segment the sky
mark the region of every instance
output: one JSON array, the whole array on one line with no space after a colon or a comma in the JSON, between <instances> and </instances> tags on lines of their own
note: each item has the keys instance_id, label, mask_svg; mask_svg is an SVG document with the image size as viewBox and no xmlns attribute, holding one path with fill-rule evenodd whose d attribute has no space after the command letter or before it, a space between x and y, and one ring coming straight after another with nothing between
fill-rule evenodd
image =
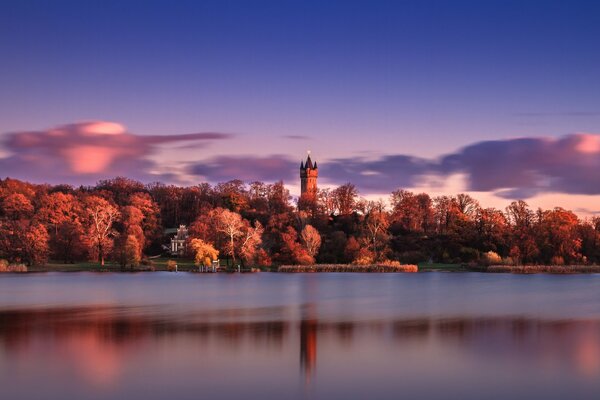
<instances>
[{"instance_id":1,"label":"sky","mask_svg":"<svg viewBox=\"0 0 600 400\"><path fill-rule=\"evenodd\" d=\"M0 175L36 182L88 184L120 174L147 182L160 181L184 185L233 179L274 181L281 179L298 194L298 165L308 149L319 163L319 184L323 187L353 182L365 197L382 197L398 187L438 194L470 193L486 206L502 207L518 197L543 208L562 206L590 216L600 208L600 3L592 1L226 1L94 1L0 1Z\"/></svg>"}]
</instances>

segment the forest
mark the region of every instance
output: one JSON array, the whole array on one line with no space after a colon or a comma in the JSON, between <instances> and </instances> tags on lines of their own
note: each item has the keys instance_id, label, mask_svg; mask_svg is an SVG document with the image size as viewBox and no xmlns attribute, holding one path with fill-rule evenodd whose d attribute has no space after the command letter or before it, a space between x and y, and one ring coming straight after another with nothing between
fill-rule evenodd
<instances>
[{"instance_id":1,"label":"forest","mask_svg":"<svg viewBox=\"0 0 600 400\"><path fill-rule=\"evenodd\" d=\"M186 187L157 183L145 184L122 177L97 182L96 186L81 186L34 184L8 178L0 181L0 258L11 264L43 265L50 260L66 263L92 261L102 265L107 261L126 267L139 265L150 257L166 254L170 236L165 234L166 229L186 225L190 228L186 256L200 264L218 257L247 266L334 264L363 264L393 262L413 264L421 262L460 263L475 265L571 265L592 265L600 262L600 218L581 219L573 212L559 207L549 210L531 209L525 201L515 201L503 210L483 207L472 197L466 194L433 197L400 189L391 193L388 200L368 201L361 197L356 187L350 183L331 189L319 190L316 197L293 199L283 183L244 182L237 180L211 185L207 183Z\"/></svg>"}]
</instances>

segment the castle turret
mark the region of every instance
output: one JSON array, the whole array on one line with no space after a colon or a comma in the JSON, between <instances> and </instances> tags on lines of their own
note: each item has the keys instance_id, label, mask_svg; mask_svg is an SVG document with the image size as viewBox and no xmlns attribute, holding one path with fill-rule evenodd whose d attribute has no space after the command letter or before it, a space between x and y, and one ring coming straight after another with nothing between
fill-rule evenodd
<instances>
[{"instance_id":1,"label":"castle turret","mask_svg":"<svg viewBox=\"0 0 600 400\"><path fill-rule=\"evenodd\" d=\"M301 188L301 196L315 198L317 193L317 186L318 170L316 162L313 164L309 153L305 163L301 162L300 170Z\"/></svg>"}]
</instances>

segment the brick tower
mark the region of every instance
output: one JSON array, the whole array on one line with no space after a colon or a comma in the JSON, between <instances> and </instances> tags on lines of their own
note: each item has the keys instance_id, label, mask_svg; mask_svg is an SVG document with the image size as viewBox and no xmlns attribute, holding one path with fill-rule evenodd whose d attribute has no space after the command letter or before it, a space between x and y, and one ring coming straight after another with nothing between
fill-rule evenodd
<instances>
[{"instance_id":1,"label":"brick tower","mask_svg":"<svg viewBox=\"0 0 600 400\"><path fill-rule=\"evenodd\" d=\"M316 198L317 190L317 184L318 170L317 163L313 163L310 156L310 151L305 163L301 162L300 168L301 190L301 196L303 197Z\"/></svg>"}]
</instances>

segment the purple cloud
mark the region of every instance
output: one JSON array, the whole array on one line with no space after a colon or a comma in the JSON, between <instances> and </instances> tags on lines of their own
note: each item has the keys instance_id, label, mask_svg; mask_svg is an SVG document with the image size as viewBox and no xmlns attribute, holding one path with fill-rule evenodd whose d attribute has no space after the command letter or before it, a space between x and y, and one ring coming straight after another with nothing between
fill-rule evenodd
<instances>
[{"instance_id":1,"label":"purple cloud","mask_svg":"<svg viewBox=\"0 0 600 400\"><path fill-rule=\"evenodd\" d=\"M320 175L325 182L336 184L352 182L363 192L385 192L393 190L399 187L405 187L414 185L420 176L434 171L432 163L428 160L406 155L393 155L374 160L370 160L362 158L343 158L319 163Z\"/></svg>"},{"instance_id":2,"label":"purple cloud","mask_svg":"<svg viewBox=\"0 0 600 400\"><path fill-rule=\"evenodd\" d=\"M487 141L468 146L456 153L443 157L439 164L439 173L444 174L460 172L467 174L469 189L475 191L496 191L498 195L509 198L521 197L526 198L542 192L556 192L574 194L600 194L600 136L591 134L571 134L558 139L550 138L527 138L497 141Z\"/></svg>"},{"instance_id":3,"label":"purple cloud","mask_svg":"<svg viewBox=\"0 0 600 400\"><path fill-rule=\"evenodd\" d=\"M39 182L56 183L60 182L79 183L94 183L96 180L117 175L123 175L146 181L158 179L163 176L150 174L150 170L157 166L146 158L157 149L157 145L185 141L207 144L212 141L226 139L230 135L219 133L197 133L178 135L163 135L155 136L131 134L125 127L117 123L100 121L64 125L44 131L17 132L5 134L2 143L11 155L0 160L0 170L3 175Z\"/></svg>"},{"instance_id":4,"label":"purple cloud","mask_svg":"<svg viewBox=\"0 0 600 400\"><path fill-rule=\"evenodd\" d=\"M456 173L464 174L467 180L468 190L493 192L501 197L510 198L528 198L540 193L552 192L574 194L600 194L600 135L582 134L570 134L560 138L525 138L479 142L437 159L427 159L401 155L386 156L375 160L369 160L361 158L346 158L320 163L322 180L336 184L353 181L363 192L388 192L397 188L414 186L422 176L435 176L443 178Z\"/></svg>"},{"instance_id":5,"label":"purple cloud","mask_svg":"<svg viewBox=\"0 0 600 400\"><path fill-rule=\"evenodd\" d=\"M282 138L293 140L309 140L310 138L309 136L301 135L286 135Z\"/></svg>"},{"instance_id":6,"label":"purple cloud","mask_svg":"<svg viewBox=\"0 0 600 400\"><path fill-rule=\"evenodd\" d=\"M247 182L254 181L264 181L271 182L282 180L289 182L298 178L299 161L298 163L283 155L272 155L263 157L247 156L223 156L217 157L200 164L192 165L189 169L192 174L199 175L212 182L220 182L235 179L239 179Z\"/></svg>"}]
</instances>

